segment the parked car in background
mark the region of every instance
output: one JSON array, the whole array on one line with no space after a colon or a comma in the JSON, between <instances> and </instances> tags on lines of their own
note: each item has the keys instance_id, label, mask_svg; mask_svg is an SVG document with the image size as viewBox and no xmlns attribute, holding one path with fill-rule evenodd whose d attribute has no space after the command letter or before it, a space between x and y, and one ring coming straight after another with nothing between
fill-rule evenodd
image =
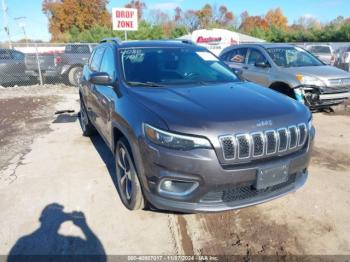
<instances>
[{"instance_id":1,"label":"parked car in background","mask_svg":"<svg viewBox=\"0 0 350 262\"><path fill-rule=\"evenodd\" d=\"M78 86L80 80L82 75L82 71L85 64L87 64L89 58L91 53L96 45L97 44L70 44L65 47L64 53L58 56L58 62L59 74L70 84L74 86Z\"/></svg>"},{"instance_id":2,"label":"parked car in background","mask_svg":"<svg viewBox=\"0 0 350 262\"><path fill-rule=\"evenodd\" d=\"M325 64L313 55L302 48L286 44L248 44L236 46L228 47L220 54L220 58L228 64L235 71L248 81L254 82L282 93L303 103L304 103L312 109L322 109L339 104L350 97L350 73L344 71L340 69Z\"/></svg>"},{"instance_id":3,"label":"parked car in background","mask_svg":"<svg viewBox=\"0 0 350 262\"><path fill-rule=\"evenodd\" d=\"M132 210L144 208L147 203L156 208L184 212L208 212L228 210L261 203L294 191L304 184L308 176L308 167L315 133L309 109L300 103L269 89L241 80L222 62L205 48L185 41L143 41L123 42L107 39L96 48L83 72L83 78L79 90L81 107L80 119L83 135L88 136L97 130L115 157L115 178L121 200L127 208Z\"/></svg>"},{"instance_id":4,"label":"parked car in background","mask_svg":"<svg viewBox=\"0 0 350 262\"><path fill-rule=\"evenodd\" d=\"M336 59L335 66L344 70L350 72L350 46L346 47L342 47L337 50L336 51Z\"/></svg>"},{"instance_id":5,"label":"parked car in background","mask_svg":"<svg viewBox=\"0 0 350 262\"><path fill-rule=\"evenodd\" d=\"M335 61L335 57L334 52L332 46L328 45L309 45L306 47L306 51L307 50L318 58L326 64L330 65L334 65Z\"/></svg>"},{"instance_id":6,"label":"parked car in background","mask_svg":"<svg viewBox=\"0 0 350 262\"><path fill-rule=\"evenodd\" d=\"M45 83L49 81L60 77L58 66L59 60L59 58L57 54L49 53L45 53L43 54L26 54L25 57L25 71L27 75L38 80L39 80L39 72L38 61L40 64L40 69L44 84Z\"/></svg>"},{"instance_id":7,"label":"parked car in background","mask_svg":"<svg viewBox=\"0 0 350 262\"><path fill-rule=\"evenodd\" d=\"M0 85L18 85L23 83L29 80L29 77L25 73L25 64L24 59L25 55L18 51L10 49L0 49Z\"/></svg>"},{"instance_id":8,"label":"parked car in background","mask_svg":"<svg viewBox=\"0 0 350 262\"><path fill-rule=\"evenodd\" d=\"M82 73L82 67L86 64L91 53L96 44L87 44L81 43L83 44L70 44L66 45L63 53L59 54L39 54L40 67L41 71L43 77L59 78L68 83L74 86L78 86ZM31 54L26 56L26 71L28 75L39 77L39 73L37 59L36 54Z\"/></svg>"}]
</instances>

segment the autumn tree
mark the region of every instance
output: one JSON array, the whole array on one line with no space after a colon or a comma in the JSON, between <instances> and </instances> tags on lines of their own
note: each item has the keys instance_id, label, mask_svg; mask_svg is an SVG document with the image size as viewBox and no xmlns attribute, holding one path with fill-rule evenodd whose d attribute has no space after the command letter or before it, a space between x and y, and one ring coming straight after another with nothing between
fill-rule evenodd
<instances>
[{"instance_id":1,"label":"autumn tree","mask_svg":"<svg viewBox=\"0 0 350 262\"><path fill-rule=\"evenodd\" d=\"M302 16L298 18L297 22L294 24L300 25L305 29L321 29L322 27L321 23L315 17L308 15L304 16Z\"/></svg>"},{"instance_id":2,"label":"autumn tree","mask_svg":"<svg viewBox=\"0 0 350 262\"><path fill-rule=\"evenodd\" d=\"M198 21L200 28L207 28L212 21L213 23L213 9L211 5L209 4L205 4L202 9L201 9L196 12L197 18L198 16Z\"/></svg>"},{"instance_id":3,"label":"autumn tree","mask_svg":"<svg viewBox=\"0 0 350 262\"><path fill-rule=\"evenodd\" d=\"M279 8L275 8L277 9L273 9L269 10L265 16L265 19L269 25L269 26L273 26L282 30L287 30L288 26L288 21L286 16L284 16L283 11Z\"/></svg>"},{"instance_id":4,"label":"autumn tree","mask_svg":"<svg viewBox=\"0 0 350 262\"><path fill-rule=\"evenodd\" d=\"M42 11L47 15L49 22L49 30L52 35L52 41L60 41L65 40L65 36L71 28L75 27L80 31L87 30L97 25L109 27L111 26L111 18L109 13L106 8L108 1L106 0L91 0L87 1L83 0L44 0L42 6Z\"/></svg>"},{"instance_id":5,"label":"autumn tree","mask_svg":"<svg viewBox=\"0 0 350 262\"><path fill-rule=\"evenodd\" d=\"M147 7L145 3L139 0L130 0L132 1L128 3L124 6L127 8L133 8L137 9L138 13L138 19L140 20L143 16L144 11Z\"/></svg>"},{"instance_id":6,"label":"autumn tree","mask_svg":"<svg viewBox=\"0 0 350 262\"><path fill-rule=\"evenodd\" d=\"M247 13L246 11L241 14L241 23L239 29L244 32L249 34L250 33L254 30L260 30L265 32L269 29L269 25L265 18L261 16L249 16L248 11Z\"/></svg>"},{"instance_id":7,"label":"autumn tree","mask_svg":"<svg viewBox=\"0 0 350 262\"><path fill-rule=\"evenodd\" d=\"M219 8L219 15L216 20L217 23L223 26L227 26L233 22L235 18L233 12L229 11L227 7L225 5L221 5Z\"/></svg>"}]
</instances>

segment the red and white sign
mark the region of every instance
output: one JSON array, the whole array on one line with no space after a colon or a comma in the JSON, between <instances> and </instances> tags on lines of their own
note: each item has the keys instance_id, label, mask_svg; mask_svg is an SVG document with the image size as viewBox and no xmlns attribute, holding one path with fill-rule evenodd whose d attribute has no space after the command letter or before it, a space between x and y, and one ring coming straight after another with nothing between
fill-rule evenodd
<instances>
[{"instance_id":1,"label":"red and white sign","mask_svg":"<svg viewBox=\"0 0 350 262\"><path fill-rule=\"evenodd\" d=\"M113 30L122 31L134 31L138 30L138 13L137 9L129 8L113 8L112 12Z\"/></svg>"},{"instance_id":2,"label":"red and white sign","mask_svg":"<svg viewBox=\"0 0 350 262\"><path fill-rule=\"evenodd\" d=\"M202 30L197 30L192 33L191 37L193 42L197 43L197 44L205 47L217 55L225 48L231 45L235 45L240 43L239 35L235 32L229 31L230 30L218 29L214 29L208 30L204 29Z\"/></svg>"}]
</instances>

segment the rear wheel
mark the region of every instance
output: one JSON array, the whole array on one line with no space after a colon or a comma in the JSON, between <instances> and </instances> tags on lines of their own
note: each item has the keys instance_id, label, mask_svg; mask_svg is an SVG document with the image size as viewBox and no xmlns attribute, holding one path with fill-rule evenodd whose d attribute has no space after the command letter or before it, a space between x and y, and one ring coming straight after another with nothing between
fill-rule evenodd
<instances>
[{"instance_id":1,"label":"rear wheel","mask_svg":"<svg viewBox=\"0 0 350 262\"><path fill-rule=\"evenodd\" d=\"M142 191L136 168L135 167L131 151L128 143L126 139L123 137L118 140L116 147L115 160L117 181L117 185L119 194L122 202L128 210L137 210L145 208L145 202Z\"/></svg>"},{"instance_id":2,"label":"rear wheel","mask_svg":"<svg viewBox=\"0 0 350 262\"><path fill-rule=\"evenodd\" d=\"M71 69L70 70L68 74L68 78L69 84L75 86L79 86L81 79L83 70L82 67L77 66L79 67L74 67Z\"/></svg>"},{"instance_id":3,"label":"rear wheel","mask_svg":"<svg viewBox=\"0 0 350 262\"><path fill-rule=\"evenodd\" d=\"M88 116L86 109L86 108L82 99L81 97L80 99L80 115L79 120L82 130L83 137L84 136L89 136L87 137L94 135L95 131L96 131L94 127L91 123Z\"/></svg>"}]
</instances>

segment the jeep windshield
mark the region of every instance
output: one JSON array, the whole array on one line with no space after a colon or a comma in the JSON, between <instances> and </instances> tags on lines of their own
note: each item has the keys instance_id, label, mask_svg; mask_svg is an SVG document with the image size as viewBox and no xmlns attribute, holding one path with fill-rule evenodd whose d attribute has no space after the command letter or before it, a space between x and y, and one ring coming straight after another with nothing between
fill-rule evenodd
<instances>
[{"instance_id":1,"label":"jeep windshield","mask_svg":"<svg viewBox=\"0 0 350 262\"><path fill-rule=\"evenodd\" d=\"M187 48L176 48L158 47L156 48L134 48L122 49L120 53L123 75L126 82L131 86L142 86L159 87L167 85L206 84L225 82L236 82L241 80L224 64L210 52L201 49Z\"/></svg>"},{"instance_id":2,"label":"jeep windshield","mask_svg":"<svg viewBox=\"0 0 350 262\"><path fill-rule=\"evenodd\" d=\"M298 47L275 47L271 48L267 48L267 51L272 60L279 66L282 67L299 67L316 66L320 66L324 65L321 61L311 54L303 49Z\"/></svg>"}]
</instances>

